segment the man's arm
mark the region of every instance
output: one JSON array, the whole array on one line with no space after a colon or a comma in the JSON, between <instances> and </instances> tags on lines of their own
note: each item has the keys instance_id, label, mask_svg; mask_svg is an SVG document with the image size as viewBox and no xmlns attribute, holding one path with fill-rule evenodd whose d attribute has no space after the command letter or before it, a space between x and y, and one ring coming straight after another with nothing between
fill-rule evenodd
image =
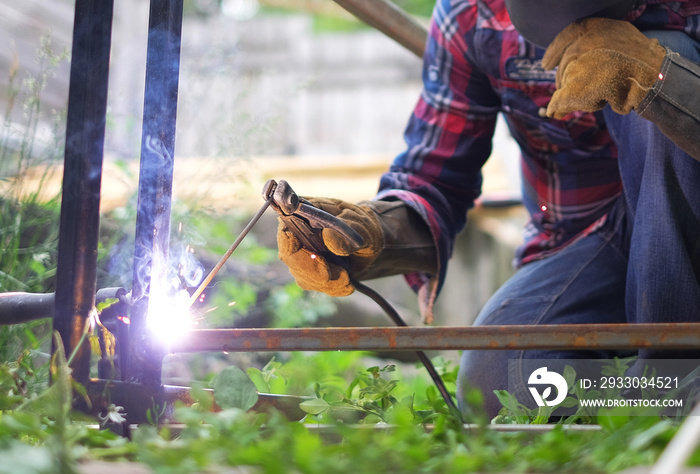
<instances>
[{"instance_id":1,"label":"man's arm","mask_svg":"<svg viewBox=\"0 0 700 474\"><path fill-rule=\"evenodd\" d=\"M407 150L398 155L388 172L382 175L379 192L372 202L356 205L333 200L308 198L312 203L343 219L352 215L350 225L362 235L368 243L366 247L347 256L342 248L333 250L332 236L323 239L333 253L347 257L350 266L343 269L309 252L281 225L278 234L280 256L302 288L338 295L350 294L354 289L350 278L365 279L387 274L404 274L414 290L418 291L424 318L430 323L432 304L446 275L446 263L451 254L455 235L465 224L467 210L472 207L481 190L481 167L490 154L492 138L500 103L487 77L476 69L467 54L469 37L476 13L476 6L467 3L459 4L460 11L447 11L455 6L447 2L438 2L433 17L423 65L424 88L405 131Z\"/></svg>"},{"instance_id":2,"label":"man's arm","mask_svg":"<svg viewBox=\"0 0 700 474\"><path fill-rule=\"evenodd\" d=\"M389 171L382 176L377 200L399 199L412 208L428 227L435 243L438 258L437 273L429 275L417 271L406 276L414 290L429 287L433 299L444 281L447 264L452 252L455 236L465 225L467 212L481 192L482 177L481 168L491 153L492 141L497 115L500 109L500 100L489 79L476 64L476 49L472 43L478 7L467 2L437 2L433 15L423 65L423 90L405 131L406 150L396 157Z\"/></svg>"},{"instance_id":3,"label":"man's arm","mask_svg":"<svg viewBox=\"0 0 700 474\"><path fill-rule=\"evenodd\" d=\"M647 38L629 22L602 18L588 18L571 24L560 33L548 48L543 59L543 65L549 69L557 67L557 89L547 109L547 116L561 118L569 113L578 110L591 112L602 109L608 103L618 114L626 114L634 110L642 117L652 122L677 145L696 160L700 160L700 145L695 137L700 136L700 99L695 91L700 90L700 66L661 46L656 39Z\"/></svg>"}]
</instances>

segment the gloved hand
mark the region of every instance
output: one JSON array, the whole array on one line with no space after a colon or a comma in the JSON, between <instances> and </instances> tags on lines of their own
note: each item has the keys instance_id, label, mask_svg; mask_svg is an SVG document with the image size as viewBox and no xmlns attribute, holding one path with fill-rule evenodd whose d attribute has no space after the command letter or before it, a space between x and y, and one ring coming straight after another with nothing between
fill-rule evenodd
<instances>
[{"instance_id":1,"label":"gloved hand","mask_svg":"<svg viewBox=\"0 0 700 474\"><path fill-rule=\"evenodd\" d=\"M547 116L560 119L572 111L592 112L602 109L608 102L616 113L625 114L636 108L656 82L666 51L656 40L647 38L629 22L602 18L587 18L571 24L561 31L547 49L541 63L546 70L559 66L556 77L556 90L547 108Z\"/></svg>"},{"instance_id":2,"label":"gloved hand","mask_svg":"<svg viewBox=\"0 0 700 474\"><path fill-rule=\"evenodd\" d=\"M383 245L383 233L376 214L368 205L358 205L336 199L322 198L309 198L308 200L315 206L341 219L361 235L364 240L364 246L351 254L344 239L333 229L323 229L322 234L324 243L332 253L347 258L348 270L332 263L301 246L300 242L286 227L284 222L280 220L277 238L280 259L288 266L297 283L302 289L320 291L333 296L347 296L355 290L350 281L348 269L353 276L360 274L375 260Z\"/></svg>"},{"instance_id":3,"label":"gloved hand","mask_svg":"<svg viewBox=\"0 0 700 474\"><path fill-rule=\"evenodd\" d=\"M289 268L298 285L305 290L321 291L332 296L347 296L356 289L350 282L350 276L359 281L379 277L416 272L437 273L437 254L430 231L419 215L402 201L371 201L355 204L336 199L322 198L306 198L315 206L343 220L363 237L365 246L353 252L347 246L346 240L342 238L333 229L323 229L322 236L325 244L333 254L347 258L347 268L333 264L303 247L298 239L289 231L281 220L277 234L279 257Z\"/></svg>"}]
</instances>

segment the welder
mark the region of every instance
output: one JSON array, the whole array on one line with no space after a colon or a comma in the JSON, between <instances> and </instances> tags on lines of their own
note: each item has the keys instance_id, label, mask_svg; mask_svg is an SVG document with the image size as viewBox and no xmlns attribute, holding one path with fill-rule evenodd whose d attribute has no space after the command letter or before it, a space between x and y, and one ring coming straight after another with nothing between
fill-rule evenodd
<instances>
[{"instance_id":1,"label":"welder","mask_svg":"<svg viewBox=\"0 0 700 474\"><path fill-rule=\"evenodd\" d=\"M700 65L700 0L438 0L433 13L423 64L423 89L404 133L407 146L381 178L376 197L356 204L328 198L310 198L311 203L341 218L364 237L365 247L351 253L334 230L323 231L324 242L333 253L346 257L344 266L313 257L282 224L278 233L279 254L301 287L339 297L353 292L352 281L402 273L418 295L424 319L431 323L433 304L442 287L456 234L465 226L467 214L481 193L482 167L490 155L497 116L501 113L521 151L522 199L530 217L515 256L517 271L487 302L476 319L475 325L677 322L700 321ZM509 388L507 378L516 379L516 398L526 397L527 375L516 369L523 359L597 359L638 354L640 360L677 357L700 358L698 352L665 352L642 349L634 352L603 350L464 351L460 364L458 400L469 385L483 389L488 414L495 415L500 406L492 390ZM509 359L515 363L509 375Z\"/></svg>"}]
</instances>

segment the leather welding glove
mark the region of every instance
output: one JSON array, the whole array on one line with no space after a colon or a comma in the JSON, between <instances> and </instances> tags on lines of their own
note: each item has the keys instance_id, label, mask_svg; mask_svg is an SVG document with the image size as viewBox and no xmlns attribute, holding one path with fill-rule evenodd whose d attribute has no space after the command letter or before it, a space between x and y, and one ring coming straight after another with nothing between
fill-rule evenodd
<instances>
[{"instance_id":1,"label":"leather welding glove","mask_svg":"<svg viewBox=\"0 0 700 474\"><path fill-rule=\"evenodd\" d=\"M341 219L363 237L365 246L353 252L347 246L346 241L333 229L323 229L322 236L325 244L332 253L345 258L345 268L330 262L301 245L300 241L286 228L284 222L280 220L277 238L280 259L288 266L293 277L302 289L323 292L331 296L346 296L355 291L350 279L365 280L384 276L422 271L434 274L437 266L437 254L428 227L417 214L401 201L367 201L355 204L336 199L324 198L305 198L315 206Z\"/></svg>"},{"instance_id":2,"label":"leather welding glove","mask_svg":"<svg viewBox=\"0 0 700 474\"><path fill-rule=\"evenodd\" d=\"M547 49L542 62L544 69L552 69L558 66L556 77L557 90L547 108L547 116L560 119L572 111L592 112L602 109L608 102L614 111L620 114L626 114L637 107L656 82L666 51L656 40L647 38L629 22L602 18L587 18L571 24L561 31Z\"/></svg>"}]
</instances>

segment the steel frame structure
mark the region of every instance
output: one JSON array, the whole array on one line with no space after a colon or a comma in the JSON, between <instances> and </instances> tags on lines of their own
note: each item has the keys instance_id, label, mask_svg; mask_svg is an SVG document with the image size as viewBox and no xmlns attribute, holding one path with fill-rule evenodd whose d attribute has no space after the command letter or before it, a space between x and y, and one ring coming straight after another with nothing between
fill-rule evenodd
<instances>
[{"instance_id":1,"label":"steel frame structure","mask_svg":"<svg viewBox=\"0 0 700 474\"><path fill-rule=\"evenodd\" d=\"M146 71L143 130L132 291L131 324L117 322L116 333L120 367L118 380L110 386L118 393L130 393L138 400L162 400L166 402L185 397L179 388L164 387L161 382L161 361L168 352L238 351L375 350L379 351L484 349L493 350L538 348L542 349L643 348L686 349L700 347L700 323L674 324L511 326L473 327L422 327L200 330L191 332L188 339L168 349L156 343L147 330L148 288L154 281L138 277L146 268L152 277L163 271L152 257L156 253L167 256L170 230L170 215L183 5L183 0L151 0ZM100 192L102 173L113 0L76 0L67 124L55 307L53 321L68 354L77 351L72 364L74 378L92 393L101 393L107 381L90 381L89 348L81 337L95 304ZM361 18L395 38L418 55L422 53L425 31L399 10L387 7L387 0L336 1L350 10L362 8Z\"/></svg>"}]
</instances>

